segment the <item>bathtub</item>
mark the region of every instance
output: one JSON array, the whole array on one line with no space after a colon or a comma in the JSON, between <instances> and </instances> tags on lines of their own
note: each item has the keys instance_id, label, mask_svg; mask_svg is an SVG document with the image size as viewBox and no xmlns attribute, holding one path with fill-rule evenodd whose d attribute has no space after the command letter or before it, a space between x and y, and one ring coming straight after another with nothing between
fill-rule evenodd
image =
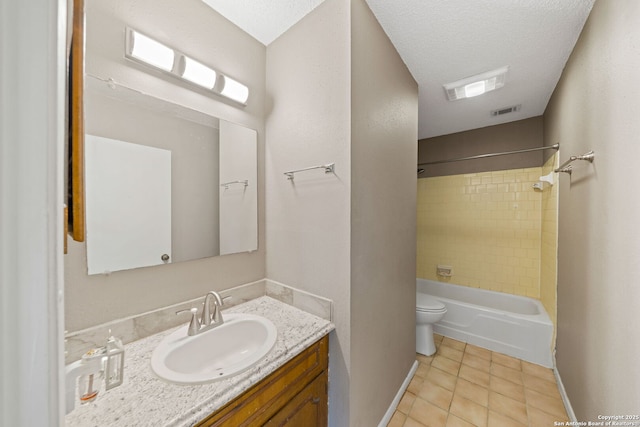
<instances>
[{"instance_id":1,"label":"bathtub","mask_svg":"<svg viewBox=\"0 0 640 427\"><path fill-rule=\"evenodd\" d=\"M434 324L433 328L435 333L505 354L549 368L553 367L551 348L553 329L553 324L540 301L525 297L417 278L417 292L428 294L444 303L448 310L442 320Z\"/></svg>"}]
</instances>

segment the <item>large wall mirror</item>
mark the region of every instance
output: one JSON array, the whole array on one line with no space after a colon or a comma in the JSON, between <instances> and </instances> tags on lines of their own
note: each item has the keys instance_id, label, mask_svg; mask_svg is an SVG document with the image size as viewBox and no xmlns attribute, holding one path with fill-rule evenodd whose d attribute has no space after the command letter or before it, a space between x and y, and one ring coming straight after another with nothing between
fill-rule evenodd
<instances>
[{"instance_id":1,"label":"large wall mirror","mask_svg":"<svg viewBox=\"0 0 640 427\"><path fill-rule=\"evenodd\" d=\"M114 271L257 250L257 135L254 130L171 103L112 82L86 75L84 99L85 107L85 165L87 261L89 274L102 274Z\"/></svg>"},{"instance_id":2,"label":"large wall mirror","mask_svg":"<svg viewBox=\"0 0 640 427\"><path fill-rule=\"evenodd\" d=\"M171 2L158 9L155 3L145 0L73 0L74 10L69 92L70 130L68 181L69 229L74 241L86 241L88 274L98 274L258 250L257 177L257 131L202 112L207 111L255 124L252 114L228 109L245 109L246 103L235 103L176 76L132 60L125 55L127 27L138 28L150 37L157 37L176 49L187 49L194 58L217 69L233 63L235 51L228 51L226 57L216 50L216 39L210 40L213 28L232 38L242 31L232 25L211 26L221 20L199 20L211 9L197 0ZM170 27L176 16L181 16L181 23L196 21L197 25ZM167 37L167 27L176 34Z\"/></svg>"},{"instance_id":3,"label":"large wall mirror","mask_svg":"<svg viewBox=\"0 0 640 427\"><path fill-rule=\"evenodd\" d=\"M85 76L85 162L87 261L89 274L99 274L114 271L257 250L257 135L255 131L139 92L135 90L90 76Z\"/></svg>"}]
</instances>

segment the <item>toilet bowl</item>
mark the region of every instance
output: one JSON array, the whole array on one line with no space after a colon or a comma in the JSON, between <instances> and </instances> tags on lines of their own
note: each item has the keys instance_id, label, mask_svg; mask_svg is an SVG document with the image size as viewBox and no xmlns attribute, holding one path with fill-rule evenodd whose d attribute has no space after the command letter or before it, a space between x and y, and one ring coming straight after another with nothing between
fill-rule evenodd
<instances>
[{"instance_id":1,"label":"toilet bowl","mask_svg":"<svg viewBox=\"0 0 640 427\"><path fill-rule=\"evenodd\" d=\"M433 337L433 324L441 320L447 311L445 304L429 295L417 292L416 297L416 351L421 354L428 356L432 355L436 352L436 348Z\"/></svg>"}]
</instances>

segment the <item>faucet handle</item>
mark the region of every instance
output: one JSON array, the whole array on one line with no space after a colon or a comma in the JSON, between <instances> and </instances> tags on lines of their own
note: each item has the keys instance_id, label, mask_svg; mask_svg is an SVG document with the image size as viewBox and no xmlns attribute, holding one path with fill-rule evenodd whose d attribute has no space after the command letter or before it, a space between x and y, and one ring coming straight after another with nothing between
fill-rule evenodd
<instances>
[{"instance_id":1,"label":"faucet handle","mask_svg":"<svg viewBox=\"0 0 640 427\"><path fill-rule=\"evenodd\" d=\"M224 301L231 298L231 296L223 297L225 298L221 297L218 293L215 293L215 310L213 316L213 321L216 323L220 324L224 323L224 319L223 319L221 311L221 307L224 305Z\"/></svg>"},{"instance_id":2,"label":"faucet handle","mask_svg":"<svg viewBox=\"0 0 640 427\"><path fill-rule=\"evenodd\" d=\"M204 305L204 309L202 315L201 325L205 326L209 326L213 323L222 323L222 317L218 307L223 304L222 300L218 292L214 291L210 291L205 295ZM210 300L212 296L214 300L214 305L213 314L210 310Z\"/></svg>"},{"instance_id":3,"label":"faucet handle","mask_svg":"<svg viewBox=\"0 0 640 427\"><path fill-rule=\"evenodd\" d=\"M224 320L222 316L221 309L221 308L224 303L223 304L223 299L219 299L221 300L216 300L214 307L213 319L213 323L223 324Z\"/></svg>"},{"instance_id":4,"label":"faucet handle","mask_svg":"<svg viewBox=\"0 0 640 427\"><path fill-rule=\"evenodd\" d=\"M195 308L181 310L177 311L176 314L177 315L188 312L190 312L192 316L188 328L188 334L189 336L196 335L198 332L200 328L200 322L197 317L197 313L198 309L194 307Z\"/></svg>"}]
</instances>

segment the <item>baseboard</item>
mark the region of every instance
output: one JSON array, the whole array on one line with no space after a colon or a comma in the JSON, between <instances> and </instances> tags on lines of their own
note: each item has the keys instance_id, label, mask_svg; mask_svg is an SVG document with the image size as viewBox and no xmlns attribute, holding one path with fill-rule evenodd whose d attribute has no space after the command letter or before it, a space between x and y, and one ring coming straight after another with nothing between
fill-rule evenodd
<instances>
[{"instance_id":1,"label":"baseboard","mask_svg":"<svg viewBox=\"0 0 640 427\"><path fill-rule=\"evenodd\" d=\"M417 360L415 360L407 376L403 382L395 397L392 402L382 419L378 425L378 427L386 427L390 421L404 393L408 387L410 382L414 375L417 369L419 364Z\"/></svg>"},{"instance_id":2,"label":"baseboard","mask_svg":"<svg viewBox=\"0 0 640 427\"><path fill-rule=\"evenodd\" d=\"M577 423L577 419L572 407L565 389L560 376L557 366L554 366L553 370L556 380L558 388L562 398L565 409L569 418L573 423Z\"/></svg>"}]
</instances>

